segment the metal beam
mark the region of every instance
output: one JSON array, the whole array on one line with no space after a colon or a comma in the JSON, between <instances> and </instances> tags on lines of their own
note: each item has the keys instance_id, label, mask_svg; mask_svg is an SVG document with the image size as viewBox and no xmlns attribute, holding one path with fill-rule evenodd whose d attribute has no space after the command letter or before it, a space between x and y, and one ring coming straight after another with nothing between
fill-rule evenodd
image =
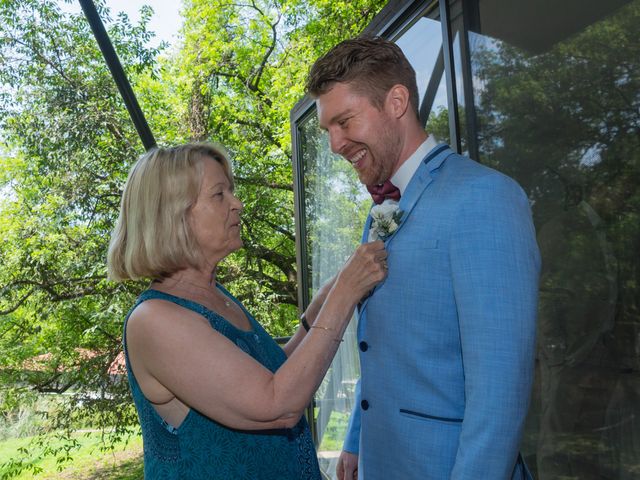
<instances>
[{"instance_id":1,"label":"metal beam","mask_svg":"<svg viewBox=\"0 0 640 480\"><path fill-rule=\"evenodd\" d=\"M444 61L443 48L441 47L432 71L423 100L419 109L419 116L422 126L425 127L427 123L430 112L431 113L435 99L444 71Z\"/></svg>"},{"instance_id":2,"label":"metal beam","mask_svg":"<svg viewBox=\"0 0 640 480\"><path fill-rule=\"evenodd\" d=\"M451 30L449 0L440 0L440 18L442 30L443 46L444 62L446 77L448 104L450 139L450 144L457 153L461 153L461 145L459 116L457 99L455 69L455 64L453 50L453 38Z\"/></svg>"},{"instance_id":3,"label":"metal beam","mask_svg":"<svg viewBox=\"0 0 640 480\"><path fill-rule=\"evenodd\" d=\"M92 0L78 0L89 23L112 76L124 101L126 107L143 144L147 151L156 146L156 142L137 100L108 35L99 15Z\"/></svg>"}]
</instances>

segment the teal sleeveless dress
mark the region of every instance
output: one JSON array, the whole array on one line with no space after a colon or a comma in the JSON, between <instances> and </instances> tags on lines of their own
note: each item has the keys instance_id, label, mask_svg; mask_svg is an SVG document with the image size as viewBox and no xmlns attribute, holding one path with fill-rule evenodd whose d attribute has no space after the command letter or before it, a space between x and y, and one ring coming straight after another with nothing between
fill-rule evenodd
<instances>
[{"instance_id":1,"label":"teal sleeveless dress","mask_svg":"<svg viewBox=\"0 0 640 480\"><path fill-rule=\"evenodd\" d=\"M146 480L212 480L320 480L319 467L308 424L304 416L293 429L245 431L231 429L191 409L184 421L178 428L172 427L163 420L142 392L130 367L125 337L123 341L129 382L142 429L144 458L144 475ZM274 373L287 360L284 352L270 336L231 294L218 285L219 289L241 307L249 319L253 330L246 332L238 329L218 314L195 302L154 290L144 291L125 319L125 326L132 311L141 303L150 299L160 299L172 302L204 316L214 329L232 341L240 348Z\"/></svg>"}]
</instances>

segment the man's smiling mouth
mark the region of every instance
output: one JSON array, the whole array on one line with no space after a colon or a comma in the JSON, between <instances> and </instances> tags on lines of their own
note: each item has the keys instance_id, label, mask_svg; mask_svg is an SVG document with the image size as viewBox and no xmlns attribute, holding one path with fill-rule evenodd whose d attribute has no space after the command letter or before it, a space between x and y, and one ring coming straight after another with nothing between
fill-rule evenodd
<instances>
[{"instance_id":1,"label":"man's smiling mouth","mask_svg":"<svg viewBox=\"0 0 640 480\"><path fill-rule=\"evenodd\" d=\"M357 166L358 162L366 155L366 149L362 149L355 154L350 158L346 158L353 166Z\"/></svg>"}]
</instances>

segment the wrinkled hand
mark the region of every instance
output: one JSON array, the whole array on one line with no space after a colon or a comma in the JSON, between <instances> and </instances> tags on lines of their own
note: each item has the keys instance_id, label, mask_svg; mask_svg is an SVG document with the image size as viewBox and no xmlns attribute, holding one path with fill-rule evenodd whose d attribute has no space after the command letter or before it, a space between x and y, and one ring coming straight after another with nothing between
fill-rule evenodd
<instances>
[{"instance_id":1,"label":"wrinkled hand","mask_svg":"<svg viewBox=\"0 0 640 480\"><path fill-rule=\"evenodd\" d=\"M342 451L339 458L336 469L337 476L338 480L357 480L358 476L358 455L348 452Z\"/></svg>"},{"instance_id":2,"label":"wrinkled hand","mask_svg":"<svg viewBox=\"0 0 640 480\"><path fill-rule=\"evenodd\" d=\"M377 241L366 243L359 246L340 271L336 280L337 284L355 294L358 301L363 297L387 276L387 252L382 241Z\"/></svg>"}]
</instances>

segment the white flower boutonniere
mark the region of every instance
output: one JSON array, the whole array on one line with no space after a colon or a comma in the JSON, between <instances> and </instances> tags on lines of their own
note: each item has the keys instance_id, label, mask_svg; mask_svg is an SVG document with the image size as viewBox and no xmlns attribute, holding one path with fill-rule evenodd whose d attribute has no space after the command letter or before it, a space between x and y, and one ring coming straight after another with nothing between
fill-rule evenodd
<instances>
[{"instance_id":1,"label":"white flower boutonniere","mask_svg":"<svg viewBox=\"0 0 640 480\"><path fill-rule=\"evenodd\" d=\"M403 211L399 209L398 203L392 200L385 200L382 204L376 205L372 208L370 213L372 220L369 236L369 241L385 240L397 230L402 220L403 215Z\"/></svg>"}]
</instances>

